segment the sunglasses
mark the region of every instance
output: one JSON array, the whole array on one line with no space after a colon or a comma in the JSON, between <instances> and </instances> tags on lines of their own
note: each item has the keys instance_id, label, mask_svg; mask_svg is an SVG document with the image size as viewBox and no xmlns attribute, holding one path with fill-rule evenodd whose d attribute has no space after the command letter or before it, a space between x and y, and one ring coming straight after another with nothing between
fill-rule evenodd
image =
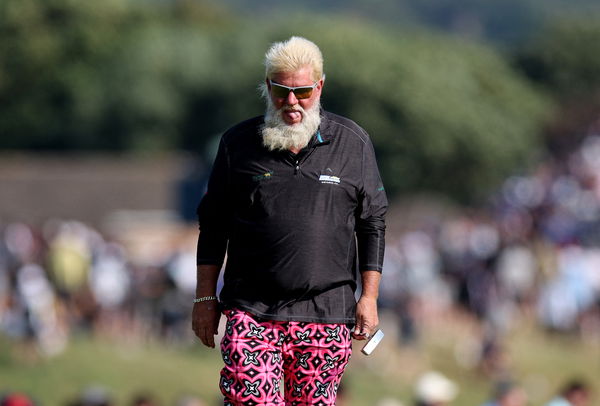
<instances>
[{"instance_id":1,"label":"sunglasses","mask_svg":"<svg viewBox=\"0 0 600 406\"><path fill-rule=\"evenodd\" d=\"M270 78L268 80L271 87L271 92L274 97L281 98L287 98L290 92L293 92L297 99L303 99L310 98L314 90L320 81L318 79L314 84L310 86L290 87L273 82ZM323 80L325 77L323 75Z\"/></svg>"}]
</instances>

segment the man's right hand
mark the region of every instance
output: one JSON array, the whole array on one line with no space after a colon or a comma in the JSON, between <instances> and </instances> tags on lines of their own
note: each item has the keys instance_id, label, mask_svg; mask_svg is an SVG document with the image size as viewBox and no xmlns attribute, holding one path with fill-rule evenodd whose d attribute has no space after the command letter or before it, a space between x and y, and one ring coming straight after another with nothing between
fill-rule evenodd
<instances>
[{"instance_id":1,"label":"man's right hand","mask_svg":"<svg viewBox=\"0 0 600 406\"><path fill-rule=\"evenodd\" d=\"M195 303L193 308L192 317L192 328L196 335L206 347L215 348L215 343L214 337L218 332L218 328L220 317L220 313L218 307L218 302L215 300L210 301Z\"/></svg>"}]
</instances>

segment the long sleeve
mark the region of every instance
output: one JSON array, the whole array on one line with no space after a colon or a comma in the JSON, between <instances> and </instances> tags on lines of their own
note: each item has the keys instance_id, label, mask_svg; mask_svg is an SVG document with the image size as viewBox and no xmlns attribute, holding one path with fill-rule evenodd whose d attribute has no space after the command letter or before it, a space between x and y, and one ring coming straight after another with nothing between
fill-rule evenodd
<instances>
[{"instance_id":1,"label":"long sleeve","mask_svg":"<svg viewBox=\"0 0 600 406\"><path fill-rule=\"evenodd\" d=\"M374 151L371 143L367 138L367 142L363 150L363 160L362 187L360 191L360 198L356 216L356 232L358 247L358 258L360 271L372 270L381 271L382 269L385 245L385 216L388 204L387 199L377 166Z\"/></svg>"},{"instance_id":2,"label":"long sleeve","mask_svg":"<svg viewBox=\"0 0 600 406\"><path fill-rule=\"evenodd\" d=\"M230 204L229 189L229 159L226 145L222 137L209 180L206 194L203 197L197 209L200 232L197 250L197 265L210 264L221 266L223 263L227 247L231 212L229 208Z\"/></svg>"}]
</instances>

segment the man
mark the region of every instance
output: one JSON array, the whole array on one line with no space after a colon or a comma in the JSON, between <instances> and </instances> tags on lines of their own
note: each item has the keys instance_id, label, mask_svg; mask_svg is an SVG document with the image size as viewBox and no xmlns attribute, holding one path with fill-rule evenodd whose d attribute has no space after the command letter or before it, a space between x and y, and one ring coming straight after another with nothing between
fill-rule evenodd
<instances>
[{"instance_id":1,"label":"man","mask_svg":"<svg viewBox=\"0 0 600 406\"><path fill-rule=\"evenodd\" d=\"M492 400L485 403L481 406L527 406L527 395L523 388L511 381L500 381L495 386Z\"/></svg>"},{"instance_id":2,"label":"man","mask_svg":"<svg viewBox=\"0 0 600 406\"><path fill-rule=\"evenodd\" d=\"M320 97L324 86L323 59L318 46L303 38L293 37L287 41L273 44L266 55L266 79L262 89L268 106L265 115L245 121L228 130L222 137L206 193L198 208L200 228L197 257L198 268L197 293L193 311L193 329L205 346L213 347L221 310L226 314L227 324L220 346L225 366L221 372L220 387L227 405L333 405L340 380L351 353L351 336L362 341L373 333L378 323L376 303L384 249L384 218L387 202L376 164L372 145L365 131L350 120L321 110ZM218 276L226 252L227 260L219 305L215 296ZM354 294L357 286L357 268L361 275L362 292L357 304ZM283 382L284 394L279 393Z\"/></svg>"},{"instance_id":3,"label":"man","mask_svg":"<svg viewBox=\"0 0 600 406\"><path fill-rule=\"evenodd\" d=\"M546 406L585 406L589 404L591 393L589 386L583 381L575 379L568 383L561 392L559 396L551 400Z\"/></svg>"},{"instance_id":4,"label":"man","mask_svg":"<svg viewBox=\"0 0 600 406\"><path fill-rule=\"evenodd\" d=\"M439 372L435 371L428 371L419 377L415 385L415 406L447 406L455 399L458 393L458 388L455 383Z\"/></svg>"}]
</instances>

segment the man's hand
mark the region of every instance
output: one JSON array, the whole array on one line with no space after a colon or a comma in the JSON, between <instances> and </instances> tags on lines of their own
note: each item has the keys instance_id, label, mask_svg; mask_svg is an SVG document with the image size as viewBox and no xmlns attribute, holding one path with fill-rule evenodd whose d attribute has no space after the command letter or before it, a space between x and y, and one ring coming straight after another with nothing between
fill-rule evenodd
<instances>
[{"instance_id":1,"label":"man's hand","mask_svg":"<svg viewBox=\"0 0 600 406\"><path fill-rule=\"evenodd\" d=\"M203 344L208 347L213 348L215 347L214 337L218 332L218 328L220 317L220 313L218 307L218 303L215 299L214 301L199 302L194 304L192 315L192 327L197 337L199 337Z\"/></svg>"},{"instance_id":2,"label":"man's hand","mask_svg":"<svg viewBox=\"0 0 600 406\"><path fill-rule=\"evenodd\" d=\"M379 285L381 277L381 273L374 270L361 271L362 289L362 293L356 308L356 324L352 336L358 340L364 340L370 337L375 331L378 324L377 301Z\"/></svg>"},{"instance_id":3,"label":"man's hand","mask_svg":"<svg viewBox=\"0 0 600 406\"><path fill-rule=\"evenodd\" d=\"M364 340L370 337L375 331L378 324L377 301L375 298L361 297L357 304L356 311L356 324L352 336L358 340Z\"/></svg>"},{"instance_id":4,"label":"man's hand","mask_svg":"<svg viewBox=\"0 0 600 406\"><path fill-rule=\"evenodd\" d=\"M204 345L211 348L215 347L214 337L217 333L220 316L217 300L206 301L195 303L192 312L192 328L195 333L200 339ZM211 296L216 296L216 289L217 281L220 270L220 265L205 264L197 266L197 279L196 298Z\"/></svg>"}]
</instances>

